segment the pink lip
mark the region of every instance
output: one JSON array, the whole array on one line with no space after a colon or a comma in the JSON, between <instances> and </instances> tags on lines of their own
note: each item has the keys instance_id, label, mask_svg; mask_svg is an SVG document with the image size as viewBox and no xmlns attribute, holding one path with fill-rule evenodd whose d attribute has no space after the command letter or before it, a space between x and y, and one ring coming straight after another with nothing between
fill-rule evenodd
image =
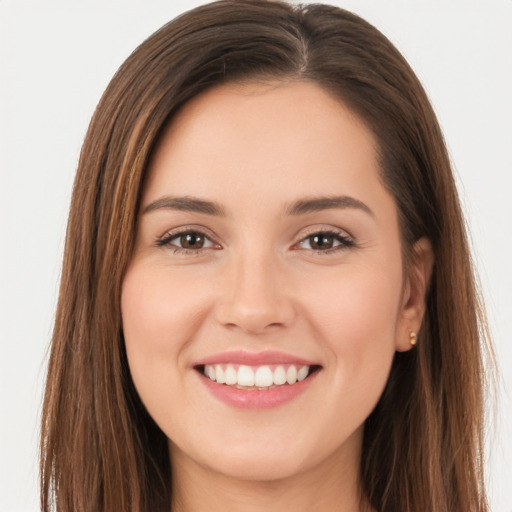
<instances>
[{"instance_id":1,"label":"pink lip","mask_svg":"<svg viewBox=\"0 0 512 512\"><path fill-rule=\"evenodd\" d=\"M240 389L213 381L198 371L197 374L200 380L214 397L228 405L241 409L265 409L279 406L292 400L307 390L320 372L316 371L303 380L292 385L287 384L266 390L250 389ZM197 368L204 365L223 364L246 365L251 366L284 364L288 365L293 364L299 366L317 366L313 362L284 353L269 351L257 353L252 353L241 351L232 351L219 354L200 360L193 365Z\"/></svg>"},{"instance_id":2,"label":"pink lip","mask_svg":"<svg viewBox=\"0 0 512 512\"><path fill-rule=\"evenodd\" d=\"M279 364L293 364L303 366L311 366L319 364L281 352L273 351L256 352L254 353L243 351L228 351L211 356L196 362L193 365L194 367L203 365L224 364L239 364L253 366Z\"/></svg>"},{"instance_id":3,"label":"pink lip","mask_svg":"<svg viewBox=\"0 0 512 512\"><path fill-rule=\"evenodd\" d=\"M304 380L291 385L285 385L266 390L248 390L235 388L224 384L218 384L198 372L198 376L212 395L219 400L231 406L241 409L265 409L279 406L290 401L301 394L306 391L320 372L315 372Z\"/></svg>"}]
</instances>

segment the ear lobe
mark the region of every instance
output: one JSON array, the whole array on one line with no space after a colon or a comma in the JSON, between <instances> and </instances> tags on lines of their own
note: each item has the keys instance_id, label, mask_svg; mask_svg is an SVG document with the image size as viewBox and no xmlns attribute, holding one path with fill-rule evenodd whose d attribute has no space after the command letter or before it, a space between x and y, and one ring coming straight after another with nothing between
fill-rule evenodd
<instances>
[{"instance_id":1,"label":"ear lobe","mask_svg":"<svg viewBox=\"0 0 512 512\"><path fill-rule=\"evenodd\" d=\"M426 237L423 237L414 244L409 264L406 270L406 280L403 295L400 315L397 332L396 347L396 351L405 351L412 348L411 339L411 332L417 333L421 326L426 306L426 297L430 282L434 265L434 255L431 243Z\"/></svg>"}]
</instances>

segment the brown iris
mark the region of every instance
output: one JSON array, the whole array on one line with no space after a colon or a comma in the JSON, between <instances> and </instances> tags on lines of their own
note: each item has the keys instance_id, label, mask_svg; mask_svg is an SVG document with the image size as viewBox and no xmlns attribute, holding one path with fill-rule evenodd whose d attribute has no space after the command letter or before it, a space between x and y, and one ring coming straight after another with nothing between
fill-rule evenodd
<instances>
[{"instance_id":1,"label":"brown iris","mask_svg":"<svg viewBox=\"0 0 512 512\"><path fill-rule=\"evenodd\" d=\"M205 237L198 233L187 233L180 236L180 243L182 248L189 249L199 249L203 247L205 242Z\"/></svg>"},{"instance_id":2,"label":"brown iris","mask_svg":"<svg viewBox=\"0 0 512 512\"><path fill-rule=\"evenodd\" d=\"M325 234L317 234L309 237L310 243L311 248L315 250L324 250L332 248L334 244L335 239L333 235Z\"/></svg>"}]
</instances>

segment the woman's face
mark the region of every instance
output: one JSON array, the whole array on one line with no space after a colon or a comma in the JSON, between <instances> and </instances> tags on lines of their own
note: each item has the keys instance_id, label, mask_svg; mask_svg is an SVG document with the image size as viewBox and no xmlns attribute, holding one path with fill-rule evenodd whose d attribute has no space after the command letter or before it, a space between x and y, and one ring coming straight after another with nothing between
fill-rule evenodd
<instances>
[{"instance_id":1,"label":"woman's face","mask_svg":"<svg viewBox=\"0 0 512 512\"><path fill-rule=\"evenodd\" d=\"M194 465L235 477L264 480L282 478L333 463L358 464L363 423L376 404L384 388L395 351L408 349L408 331L419 327L404 279L396 205L380 181L374 138L358 117L312 82L220 86L187 104L165 133L150 164L147 182L144 190L135 251L124 280L122 292L123 328L129 365L134 384L149 413L168 438L173 464Z\"/></svg>"}]
</instances>

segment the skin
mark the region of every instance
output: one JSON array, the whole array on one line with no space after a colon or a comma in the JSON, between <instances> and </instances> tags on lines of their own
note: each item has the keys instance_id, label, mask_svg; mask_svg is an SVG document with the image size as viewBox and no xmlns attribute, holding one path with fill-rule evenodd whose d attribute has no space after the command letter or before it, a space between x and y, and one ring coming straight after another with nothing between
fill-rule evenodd
<instances>
[{"instance_id":1,"label":"skin","mask_svg":"<svg viewBox=\"0 0 512 512\"><path fill-rule=\"evenodd\" d=\"M410 349L409 332L419 330L424 310L424 297L432 265L432 254L427 240L417 242L411 266L404 273L396 204L380 180L373 135L356 115L318 86L307 81L222 85L188 102L167 129L150 164L143 196L135 250L122 289L123 327L131 376L146 408L168 438L173 474L174 510L359 511L365 507L360 501L358 477L363 425L383 391L395 351ZM229 350L263 351L276 350L317 362L323 367L304 393L279 407L262 410L240 410L219 401L207 391L193 365L199 359ZM347 195L364 204L370 212L352 205L292 215L286 210L298 200ZM224 215L185 211L153 203L167 196L191 196L219 204ZM203 249L180 250L179 229L205 233ZM313 233L334 231L333 248L314 248Z\"/></svg>"}]
</instances>

